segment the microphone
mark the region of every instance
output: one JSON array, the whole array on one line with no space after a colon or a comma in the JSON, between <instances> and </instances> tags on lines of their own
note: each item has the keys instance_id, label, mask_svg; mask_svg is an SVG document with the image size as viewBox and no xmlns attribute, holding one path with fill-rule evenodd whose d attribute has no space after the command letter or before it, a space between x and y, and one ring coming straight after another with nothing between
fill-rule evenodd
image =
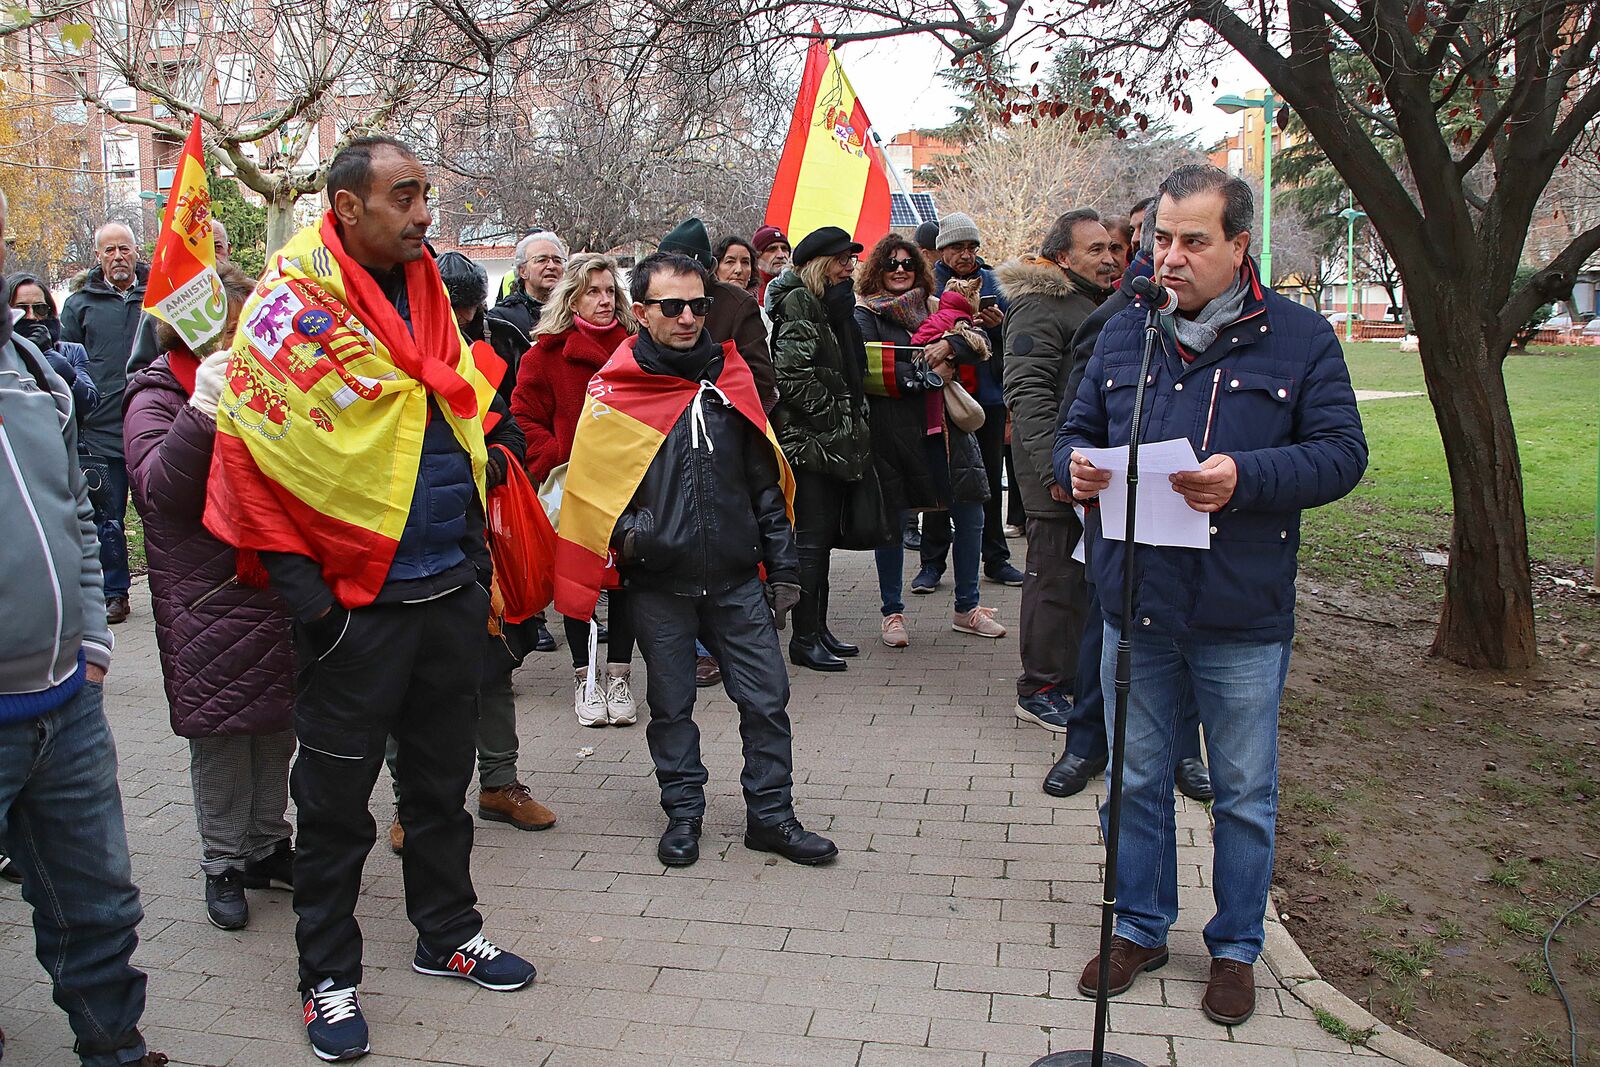
<instances>
[{"instance_id":1,"label":"microphone","mask_svg":"<svg viewBox=\"0 0 1600 1067\"><path fill-rule=\"evenodd\" d=\"M1133 291L1148 301L1155 312L1164 316L1171 316L1177 310L1177 297L1173 290L1157 283L1151 278L1141 276L1134 279L1132 283Z\"/></svg>"}]
</instances>

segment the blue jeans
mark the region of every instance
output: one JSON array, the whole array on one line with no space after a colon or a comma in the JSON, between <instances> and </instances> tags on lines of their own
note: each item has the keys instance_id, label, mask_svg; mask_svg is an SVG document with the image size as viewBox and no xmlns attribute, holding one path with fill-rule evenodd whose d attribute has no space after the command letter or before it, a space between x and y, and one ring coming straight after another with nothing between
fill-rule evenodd
<instances>
[{"instance_id":1,"label":"blue jeans","mask_svg":"<svg viewBox=\"0 0 1600 1067\"><path fill-rule=\"evenodd\" d=\"M106 598L128 595L131 578L126 536L124 527L129 499L129 485L125 462L121 459L102 458L80 450L80 460L86 479L100 545L100 557L103 573L103 591Z\"/></svg>"},{"instance_id":2,"label":"blue jeans","mask_svg":"<svg viewBox=\"0 0 1600 1067\"><path fill-rule=\"evenodd\" d=\"M1136 634L1133 639L1115 933L1146 948L1162 945L1178 914L1177 866L1173 780L1179 750L1175 741L1188 689L1206 733L1212 782L1216 795L1212 813L1214 820L1213 894L1217 910L1203 932L1210 956L1254 964L1264 941L1263 921L1272 870L1277 799L1277 725L1279 704L1289 662L1290 642L1210 643ZM1105 623L1101 682L1106 693L1114 693L1117 627ZM1107 732L1111 733L1115 702L1106 701Z\"/></svg>"},{"instance_id":3,"label":"blue jeans","mask_svg":"<svg viewBox=\"0 0 1600 1067\"><path fill-rule=\"evenodd\" d=\"M39 718L0 725L0 842L22 874L22 894L33 910L37 957L51 977L55 1003L65 1011L78 1041L76 1047L84 1067L113 1067L139 1061L147 1051L137 1027L145 1005L146 975L129 965L142 915L138 891L133 884L121 800L116 778L116 750L103 710L101 685L87 682L73 700Z\"/></svg>"},{"instance_id":4,"label":"blue jeans","mask_svg":"<svg viewBox=\"0 0 1600 1067\"><path fill-rule=\"evenodd\" d=\"M1073 706L1068 721L1066 752L1092 762L1106 758L1108 753L1107 726L1112 710L1106 707L1101 675L1104 637L1104 615L1093 583L1087 583L1089 607L1078 656ZM1186 693L1179 715L1176 760L1199 759L1202 755L1199 737L1199 720L1191 694Z\"/></svg>"},{"instance_id":5,"label":"blue jeans","mask_svg":"<svg viewBox=\"0 0 1600 1067\"><path fill-rule=\"evenodd\" d=\"M949 514L954 523L952 546L955 575L955 611L962 614L979 605L979 570L984 530L984 504L976 502L957 502L950 505ZM903 592L904 547L900 539L875 550L875 560L878 574L883 616L904 613ZM937 520L946 521L944 513L934 513ZM908 512L902 514L902 520L913 513Z\"/></svg>"}]
</instances>

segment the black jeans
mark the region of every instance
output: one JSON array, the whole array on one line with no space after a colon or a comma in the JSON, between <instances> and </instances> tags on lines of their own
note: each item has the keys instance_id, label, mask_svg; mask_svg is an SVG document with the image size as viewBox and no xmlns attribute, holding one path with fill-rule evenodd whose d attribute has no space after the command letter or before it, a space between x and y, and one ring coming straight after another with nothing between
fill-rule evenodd
<instances>
[{"instance_id":1,"label":"black jeans","mask_svg":"<svg viewBox=\"0 0 1600 1067\"><path fill-rule=\"evenodd\" d=\"M608 664L626 665L631 662L636 644L627 591L619 588L608 591L607 629L608 633L606 660ZM563 616L564 633L568 642L574 668L587 668L589 664L589 644L590 624L567 616Z\"/></svg>"},{"instance_id":2,"label":"black jeans","mask_svg":"<svg viewBox=\"0 0 1600 1067\"><path fill-rule=\"evenodd\" d=\"M1073 515L1028 519L1026 565L1021 595L1019 643L1022 672L1017 681L1018 698L1031 696L1046 688L1054 687L1074 694L1089 594L1083 566L1071 556L1083 529ZM1102 622L1097 615L1092 622L1097 626Z\"/></svg>"},{"instance_id":3,"label":"black jeans","mask_svg":"<svg viewBox=\"0 0 1600 1067\"><path fill-rule=\"evenodd\" d=\"M696 694L694 646L697 634L720 663L724 688L739 710L744 762L741 783L750 818L761 825L774 825L793 817L791 726L787 710L789 682L772 617L759 581L754 577L727 591L692 598L635 586L630 590L634 622L647 672L646 700L651 714L646 736L661 791L661 806L670 818L701 818L705 811L704 786L709 776L700 756L700 732L692 717Z\"/></svg>"},{"instance_id":4,"label":"black jeans","mask_svg":"<svg viewBox=\"0 0 1600 1067\"><path fill-rule=\"evenodd\" d=\"M829 475L808 471L795 471L794 530L799 559L801 599L794 612L794 634L803 637L815 636L826 623L825 607L830 570L831 552L838 538L846 483Z\"/></svg>"},{"instance_id":5,"label":"black jeans","mask_svg":"<svg viewBox=\"0 0 1600 1067\"><path fill-rule=\"evenodd\" d=\"M477 584L423 603L374 605L352 611L337 638L319 647L303 625L296 625L297 695L294 720L300 747L289 781L298 812L294 902L302 983L332 977L341 985L361 980L362 937L353 914L365 860L376 838L369 803L388 735L397 741L398 816L407 836L402 862L408 916L428 949L441 952L470 940L483 926L469 870L474 828L464 800L475 764L478 702L489 599Z\"/></svg>"},{"instance_id":6,"label":"black jeans","mask_svg":"<svg viewBox=\"0 0 1600 1067\"><path fill-rule=\"evenodd\" d=\"M989 497L985 503L982 560L986 571L1010 561L1010 552L1004 532L1005 491L1002 486L1001 472L1005 453L1004 435L1007 412L1003 405L984 405L985 423L974 435L979 446L989 485ZM922 567L931 567L940 573L945 571L952 537L950 519L947 512L932 512L923 514Z\"/></svg>"}]
</instances>

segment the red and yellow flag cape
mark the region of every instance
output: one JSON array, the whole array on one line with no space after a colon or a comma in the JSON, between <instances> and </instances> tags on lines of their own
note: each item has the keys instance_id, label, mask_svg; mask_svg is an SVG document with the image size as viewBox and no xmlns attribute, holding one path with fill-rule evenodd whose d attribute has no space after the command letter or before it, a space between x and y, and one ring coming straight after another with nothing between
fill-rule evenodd
<instances>
[{"instance_id":1,"label":"red and yellow flag cape","mask_svg":"<svg viewBox=\"0 0 1600 1067\"><path fill-rule=\"evenodd\" d=\"M811 42L795 108L764 219L797 242L821 226L836 225L853 234L853 240L869 248L890 231L891 211L888 165L872 135L870 120L844 73L836 55L825 40L818 38Z\"/></svg>"},{"instance_id":2,"label":"red and yellow flag cape","mask_svg":"<svg viewBox=\"0 0 1600 1067\"><path fill-rule=\"evenodd\" d=\"M576 429L561 506L556 557L555 608L564 615L581 620L591 620L611 558L610 543L615 527L669 433L700 390L698 382L641 370L633 353L635 337L629 337L592 379ZM780 483L793 521L794 478L762 406L749 368L732 340L723 343L724 365L716 385L736 409L763 434L778 460Z\"/></svg>"},{"instance_id":3,"label":"red and yellow flag cape","mask_svg":"<svg viewBox=\"0 0 1600 1067\"><path fill-rule=\"evenodd\" d=\"M442 279L430 255L404 266L413 333L367 271L345 253L330 212L318 226L304 228L280 251L241 312L218 412L217 437L207 493L206 525L219 539L238 548L302 554L317 561L334 596L348 609L371 603L385 580L407 518L417 477L431 397L470 457L480 498L484 495L485 450L482 417L494 393L456 327Z\"/></svg>"}]
</instances>

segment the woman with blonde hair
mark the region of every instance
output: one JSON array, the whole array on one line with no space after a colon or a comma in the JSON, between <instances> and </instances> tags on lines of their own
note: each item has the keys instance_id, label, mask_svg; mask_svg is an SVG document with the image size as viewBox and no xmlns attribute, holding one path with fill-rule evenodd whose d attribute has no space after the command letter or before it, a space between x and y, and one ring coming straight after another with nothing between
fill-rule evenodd
<instances>
[{"instance_id":1,"label":"woman with blonde hair","mask_svg":"<svg viewBox=\"0 0 1600 1067\"><path fill-rule=\"evenodd\" d=\"M511 400L511 413L526 437L525 468L535 486L570 459L574 434L591 378L638 325L622 286L617 261L601 254L585 253L573 256L545 304L535 330L534 343L520 362ZM603 687L589 684L589 624L565 618L565 630L575 672L574 709L583 726L632 725L638 718L629 678L634 640L625 591L619 589L609 592L609 631L607 675Z\"/></svg>"},{"instance_id":2,"label":"woman with blonde hair","mask_svg":"<svg viewBox=\"0 0 1600 1067\"><path fill-rule=\"evenodd\" d=\"M794 613L795 631L790 643L790 662L817 671L845 671L845 659L859 654L859 647L837 639L828 626L830 554L839 537L843 504L851 483L859 481L867 469L870 447L866 404L862 384L866 353L855 320L851 278L861 246L839 227L823 227L806 236L795 248L793 264L768 286L767 302L774 325L772 352L780 400L773 412L780 444L795 474L794 529L800 560L801 599Z\"/></svg>"}]
</instances>

